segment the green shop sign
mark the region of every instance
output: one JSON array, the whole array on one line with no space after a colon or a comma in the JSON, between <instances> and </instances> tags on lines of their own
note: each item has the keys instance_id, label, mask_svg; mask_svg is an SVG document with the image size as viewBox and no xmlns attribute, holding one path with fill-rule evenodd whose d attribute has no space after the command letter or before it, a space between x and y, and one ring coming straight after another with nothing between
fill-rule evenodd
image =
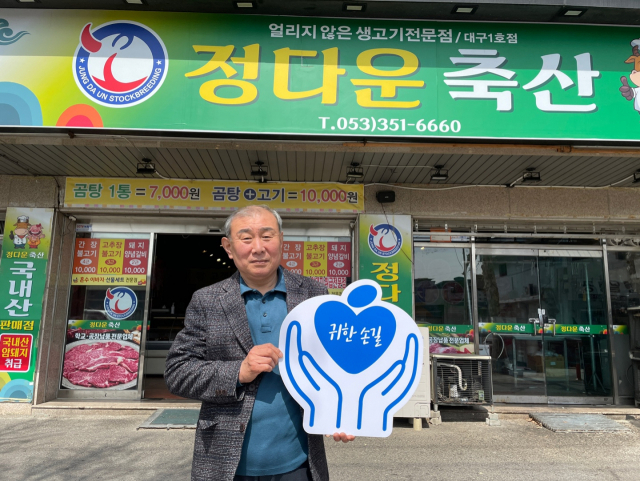
<instances>
[{"instance_id":1,"label":"green shop sign","mask_svg":"<svg viewBox=\"0 0 640 481\"><path fill-rule=\"evenodd\" d=\"M485 334L491 332L502 334L533 334L534 332L533 324L525 323L527 324L507 323L484 323L480 322L479 325L480 333Z\"/></svg>"},{"instance_id":2,"label":"green shop sign","mask_svg":"<svg viewBox=\"0 0 640 481\"><path fill-rule=\"evenodd\" d=\"M544 329L545 335L605 335L609 333L606 325L581 325L555 324L545 324ZM481 335L491 332L501 334L525 334L534 335L534 326L530 323L523 324L513 323L481 323L479 325ZM629 334L628 326L622 325L613 325L613 334ZM538 328L538 334L542 333L540 328Z\"/></svg>"},{"instance_id":3,"label":"green shop sign","mask_svg":"<svg viewBox=\"0 0 640 481\"><path fill-rule=\"evenodd\" d=\"M413 276L411 215L359 215L359 229L358 258L359 272L358 279L370 279L375 281L382 287L382 300L393 303L413 317Z\"/></svg>"},{"instance_id":4,"label":"green shop sign","mask_svg":"<svg viewBox=\"0 0 640 481\"><path fill-rule=\"evenodd\" d=\"M433 138L616 140L637 141L640 124L640 54L637 28L572 25L411 21L148 12L0 9L0 17L14 33L3 41L0 98L17 112L7 124L18 126L231 133Z\"/></svg>"},{"instance_id":5,"label":"green shop sign","mask_svg":"<svg viewBox=\"0 0 640 481\"><path fill-rule=\"evenodd\" d=\"M0 402L5 401L30 402L33 397L33 384L35 375L39 332L47 274L47 266L50 246L53 209L7 208L0 264Z\"/></svg>"},{"instance_id":6,"label":"green shop sign","mask_svg":"<svg viewBox=\"0 0 640 481\"><path fill-rule=\"evenodd\" d=\"M423 327L428 327L431 336L436 335L463 334L464 335L473 334L473 325L456 325L446 324L448 325L439 324L419 323L418 326Z\"/></svg>"},{"instance_id":7,"label":"green shop sign","mask_svg":"<svg viewBox=\"0 0 640 481\"><path fill-rule=\"evenodd\" d=\"M605 325L579 325L555 324L555 328L553 324L545 324L544 329L546 335L605 335L609 333L608 327ZM613 325L613 334L628 334L628 326L622 325Z\"/></svg>"}]
</instances>

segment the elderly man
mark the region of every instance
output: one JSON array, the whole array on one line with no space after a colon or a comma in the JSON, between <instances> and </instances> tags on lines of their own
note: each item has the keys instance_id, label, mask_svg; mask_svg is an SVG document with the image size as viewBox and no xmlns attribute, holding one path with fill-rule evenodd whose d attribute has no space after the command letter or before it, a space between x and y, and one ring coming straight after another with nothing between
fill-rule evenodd
<instances>
[{"instance_id":1,"label":"elderly man","mask_svg":"<svg viewBox=\"0 0 640 481\"><path fill-rule=\"evenodd\" d=\"M239 271L226 280L200 290L195 293L187 310L184 329L177 336L167 358L165 378L170 391L176 395L203 401L196 434L191 480L224 481L323 481L329 478L322 436L307 435L303 430L301 409L288 393L280 377L277 364L283 353L276 347L281 325L288 312L306 299L327 293L327 288L314 281L282 269L280 265L283 239L281 219L275 211L266 206L250 206L237 211L227 219L222 244ZM349 442L355 437L336 432L333 436L336 441Z\"/></svg>"}]
</instances>

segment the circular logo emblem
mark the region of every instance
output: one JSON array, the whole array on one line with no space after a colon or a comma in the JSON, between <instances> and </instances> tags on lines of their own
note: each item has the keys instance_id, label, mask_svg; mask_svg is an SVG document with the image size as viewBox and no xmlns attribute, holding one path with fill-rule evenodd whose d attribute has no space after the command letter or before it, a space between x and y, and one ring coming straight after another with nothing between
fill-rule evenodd
<instances>
[{"instance_id":1,"label":"circular logo emblem","mask_svg":"<svg viewBox=\"0 0 640 481\"><path fill-rule=\"evenodd\" d=\"M297 266L297 262L292 260L290 261L289 261L285 264L289 267L292 268Z\"/></svg>"},{"instance_id":2,"label":"circular logo emblem","mask_svg":"<svg viewBox=\"0 0 640 481\"><path fill-rule=\"evenodd\" d=\"M81 264L87 266L92 264L92 260L88 258L84 258L80 260L80 262Z\"/></svg>"},{"instance_id":3,"label":"circular logo emblem","mask_svg":"<svg viewBox=\"0 0 640 481\"><path fill-rule=\"evenodd\" d=\"M376 226L371 225L368 239L369 247L373 253L381 257L389 257L395 255L401 249L403 240L401 235L397 228L390 224L380 224Z\"/></svg>"},{"instance_id":4,"label":"circular logo emblem","mask_svg":"<svg viewBox=\"0 0 640 481\"><path fill-rule=\"evenodd\" d=\"M104 305L105 310L109 317L116 319L125 319L131 316L135 312L137 305L137 297L134 291L126 286L107 289Z\"/></svg>"},{"instance_id":5,"label":"circular logo emblem","mask_svg":"<svg viewBox=\"0 0 640 481\"><path fill-rule=\"evenodd\" d=\"M130 265L134 266L138 266L141 265L141 261L138 259L134 259L130 261Z\"/></svg>"},{"instance_id":6,"label":"circular logo emblem","mask_svg":"<svg viewBox=\"0 0 640 481\"><path fill-rule=\"evenodd\" d=\"M90 22L83 29L80 36L80 43L75 53L73 64L75 80L79 88L88 98L103 106L121 108L136 105L148 99L159 89L165 79L168 68L168 56L164 44L155 32L140 23L128 21L115 21L100 25L92 30Z\"/></svg>"},{"instance_id":7,"label":"circular logo emblem","mask_svg":"<svg viewBox=\"0 0 640 481\"><path fill-rule=\"evenodd\" d=\"M335 263L334 261L334 267L336 268L340 268L344 267L345 264L344 263L340 261L336 261Z\"/></svg>"}]
</instances>

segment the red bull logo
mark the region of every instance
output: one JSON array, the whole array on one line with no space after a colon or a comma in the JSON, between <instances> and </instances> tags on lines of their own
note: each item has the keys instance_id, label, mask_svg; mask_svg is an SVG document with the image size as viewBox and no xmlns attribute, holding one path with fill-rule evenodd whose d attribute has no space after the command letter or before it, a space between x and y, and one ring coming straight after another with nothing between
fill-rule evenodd
<instances>
[{"instance_id":1,"label":"red bull logo","mask_svg":"<svg viewBox=\"0 0 640 481\"><path fill-rule=\"evenodd\" d=\"M397 228L390 224L380 224L375 226L371 224L370 228L368 241L371 251L375 254L381 257L390 257L396 254L402 247L402 236Z\"/></svg>"},{"instance_id":2,"label":"red bull logo","mask_svg":"<svg viewBox=\"0 0 640 481\"><path fill-rule=\"evenodd\" d=\"M118 287L107 289L104 304L105 311L110 318L122 320L128 318L135 312L137 305L137 297L134 291L127 287Z\"/></svg>"},{"instance_id":3,"label":"red bull logo","mask_svg":"<svg viewBox=\"0 0 640 481\"><path fill-rule=\"evenodd\" d=\"M80 34L80 43L74 56L74 74L77 85L85 95L93 101L103 106L120 108L136 105L150 98L160 87L164 81L168 68L168 56L164 44L154 31L139 23L128 21L114 21L93 28L91 23L84 26Z\"/></svg>"}]
</instances>

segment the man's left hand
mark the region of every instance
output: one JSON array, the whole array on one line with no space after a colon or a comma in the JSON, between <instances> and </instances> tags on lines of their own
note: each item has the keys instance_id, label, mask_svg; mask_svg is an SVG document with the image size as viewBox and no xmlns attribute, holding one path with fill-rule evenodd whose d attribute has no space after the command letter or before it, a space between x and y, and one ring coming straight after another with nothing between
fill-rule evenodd
<instances>
[{"instance_id":1,"label":"man's left hand","mask_svg":"<svg viewBox=\"0 0 640 481\"><path fill-rule=\"evenodd\" d=\"M341 433L337 433L337 432L333 434L333 437L334 441L338 442L342 441L343 443L347 443L356 439L354 435L348 435L343 432ZM332 435L327 435L325 436L329 437Z\"/></svg>"}]
</instances>

